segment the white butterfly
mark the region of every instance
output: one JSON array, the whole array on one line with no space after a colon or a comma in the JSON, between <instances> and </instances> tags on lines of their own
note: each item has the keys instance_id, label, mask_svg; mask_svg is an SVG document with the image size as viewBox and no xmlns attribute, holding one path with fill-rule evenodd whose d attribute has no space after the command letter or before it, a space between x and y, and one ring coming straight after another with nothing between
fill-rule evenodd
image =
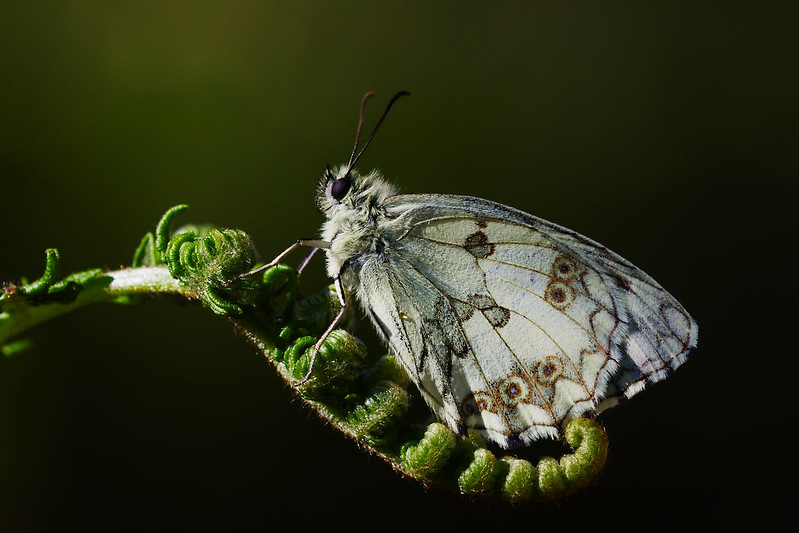
<instances>
[{"instance_id":1,"label":"white butterfly","mask_svg":"<svg viewBox=\"0 0 799 533\"><path fill-rule=\"evenodd\" d=\"M328 273L335 281L343 310L316 345L316 350L337 323L347 304L346 294L353 292L438 418L461 435L471 428L506 449L544 437L558 437L565 422L580 415L597 413L665 378L684 361L697 343L698 327L683 307L652 278L609 249L573 231L515 209L479 198L440 194L399 194L375 172L362 176L354 167L394 102L405 92L396 94L361 150L357 153L365 104L372 92L364 96L354 149L348 163L324 173L315 202L326 218L321 240L300 240L265 267L275 264L297 246L305 245L326 251Z\"/></svg>"}]
</instances>

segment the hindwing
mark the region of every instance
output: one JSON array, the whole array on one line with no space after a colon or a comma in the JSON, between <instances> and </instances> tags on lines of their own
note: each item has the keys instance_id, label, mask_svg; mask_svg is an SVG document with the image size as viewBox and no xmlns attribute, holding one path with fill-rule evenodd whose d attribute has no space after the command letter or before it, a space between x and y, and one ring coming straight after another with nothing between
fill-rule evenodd
<instances>
[{"instance_id":1,"label":"hindwing","mask_svg":"<svg viewBox=\"0 0 799 533\"><path fill-rule=\"evenodd\" d=\"M447 195L398 195L387 199L390 220L383 225L384 251L364 260L359 272L359 296L433 411L454 430L474 429L506 449L544 436L557 437L565 422L577 416L600 411L662 379L683 362L697 341L697 326L680 304L653 279L607 248L579 234L520 211L485 200Z\"/></svg>"}]
</instances>

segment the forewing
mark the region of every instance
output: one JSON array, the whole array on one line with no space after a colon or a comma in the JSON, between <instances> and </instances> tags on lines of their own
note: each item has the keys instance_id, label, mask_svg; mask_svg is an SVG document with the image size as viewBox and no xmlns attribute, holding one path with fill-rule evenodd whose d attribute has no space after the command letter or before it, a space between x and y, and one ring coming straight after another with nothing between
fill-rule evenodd
<instances>
[{"instance_id":1,"label":"forewing","mask_svg":"<svg viewBox=\"0 0 799 533\"><path fill-rule=\"evenodd\" d=\"M434 411L454 429L474 428L506 448L544 436L557 436L564 422L591 410L599 411L638 392L647 384L662 379L683 362L696 341L697 326L680 304L651 278L618 255L579 234L511 208L480 199L442 195L403 195L390 198L388 208L395 218L385 226L388 245L384 253L363 266L360 295Z\"/></svg>"}]
</instances>

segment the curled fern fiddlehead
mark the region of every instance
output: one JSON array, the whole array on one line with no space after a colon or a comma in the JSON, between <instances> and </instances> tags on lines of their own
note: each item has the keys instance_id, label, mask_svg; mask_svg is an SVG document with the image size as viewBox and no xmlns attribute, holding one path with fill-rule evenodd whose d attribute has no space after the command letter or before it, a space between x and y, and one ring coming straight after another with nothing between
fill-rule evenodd
<instances>
[{"instance_id":1,"label":"curled fern fiddlehead","mask_svg":"<svg viewBox=\"0 0 799 533\"><path fill-rule=\"evenodd\" d=\"M203 304L219 315L237 315L242 313L241 307L227 298L229 292L223 288L223 284L237 275L248 270L255 264L256 252L250 236L241 230L191 227L177 233L167 239L174 218L186 210L189 206L180 205L170 209L162 218L157 227L154 239L154 248L157 254L153 253L154 260L163 262L168 268L173 277L193 290L199 297Z\"/></svg>"},{"instance_id":2,"label":"curled fern fiddlehead","mask_svg":"<svg viewBox=\"0 0 799 533\"><path fill-rule=\"evenodd\" d=\"M59 279L60 254L55 249L47 250L44 274L32 283L5 283L0 298L0 347L4 354L18 353L27 343L13 338L32 325L90 303L108 302L127 303L138 294L175 294L199 300L216 314L229 316L230 320L275 366L282 377L292 384L307 373L313 347L340 307L332 286L308 297L302 295L296 270L280 264L256 276L227 284L254 266L257 256L249 235L239 230L191 226L172 233L173 220L188 208L181 204L165 212L154 232L146 234L135 251L132 268L106 272L95 268ZM397 471L427 486L449 488L471 498L491 498L515 502L555 499L580 489L597 478L606 461L608 444L606 433L597 422L583 418L573 419L564 430L566 444L574 450L557 459L545 457L535 463L513 456L496 456L476 433L460 437L439 422L425 424L411 418L408 408L413 392L408 376L396 359L389 355L371 361L363 344L344 329L335 330L323 341L309 379L297 388L297 394L323 417L374 454L383 458Z\"/></svg>"}]
</instances>

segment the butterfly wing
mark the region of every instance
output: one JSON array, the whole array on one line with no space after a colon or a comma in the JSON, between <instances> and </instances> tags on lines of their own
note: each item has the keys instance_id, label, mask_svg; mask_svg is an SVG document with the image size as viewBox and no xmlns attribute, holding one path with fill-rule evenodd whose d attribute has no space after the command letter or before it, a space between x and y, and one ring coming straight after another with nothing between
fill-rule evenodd
<instances>
[{"instance_id":1,"label":"butterfly wing","mask_svg":"<svg viewBox=\"0 0 799 533\"><path fill-rule=\"evenodd\" d=\"M386 249L364 261L359 272L359 297L436 415L459 433L470 427L507 449L539 438L558 436L565 422L584 413L600 411L662 379L684 362L697 340L697 325L680 304L654 280L618 255L582 235L520 211L481 199L448 195L396 195L386 202L390 220L383 226Z\"/></svg>"}]
</instances>

